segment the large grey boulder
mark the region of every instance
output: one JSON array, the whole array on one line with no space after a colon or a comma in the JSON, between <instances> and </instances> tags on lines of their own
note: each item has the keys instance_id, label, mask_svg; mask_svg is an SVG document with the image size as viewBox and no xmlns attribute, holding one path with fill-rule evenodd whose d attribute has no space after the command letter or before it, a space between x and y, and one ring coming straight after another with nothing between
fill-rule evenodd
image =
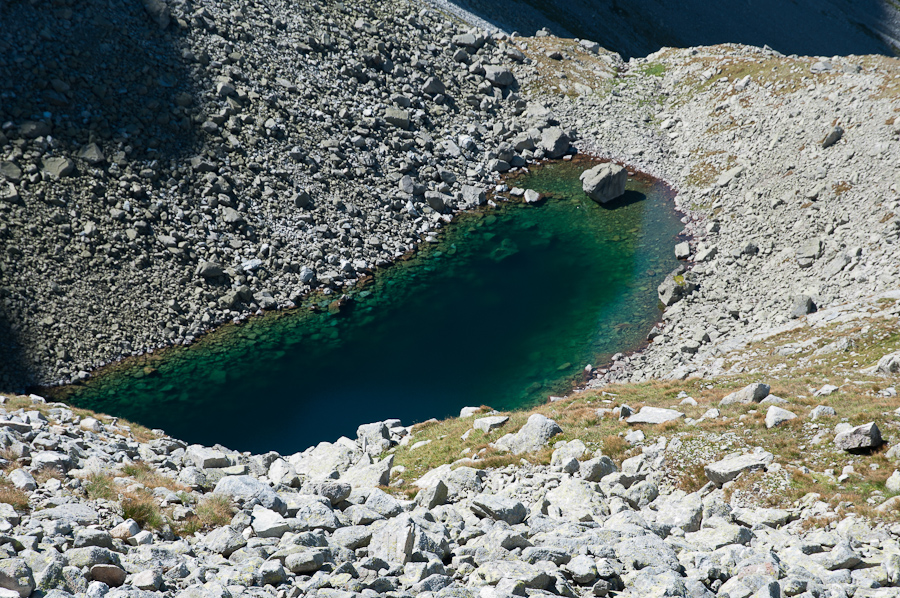
<instances>
[{"instance_id":1,"label":"large grey boulder","mask_svg":"<svg viewBox=\"0 0 900 598\"><path fill-rule=\"evenodd\" d=\"M288 514L292 516L291 526L294 531L304 531L317 529L332 530L341 527L341 523L335 514L328 499L324 497L304 495L289 495L287 503Z\"/></svg>"},{"instance_id":2,"label":"large grey boulder","mask_svg":"<svg viewBox=\"0 0 900 598\"><path fill-rule=\"evenodd\" d=\"M597 458L591 459L580 463L579 474L585 480L591 482L598 482L605 476L618 471L615 463L607 456L602 456Z\"/></svg>"},{"instance_id":3,"label":"large grey boulder","mask_svg":"<svg viewBox=\"0 0 900 598\"><path fill-rule=\"evenodd\" d=\"M213 530L203 539L202 544L208 551L223 555L226 559L235 551L246 546L247 542L243 535L234 530L231 526L223 526Z\"/></svg>"},{"instance_id":4,"label":"large grey boulder","mask_svg":"<svg viewBox=\"0 0 900 598\"><path fill-rule=\"evenodd\" d=\"M217 483L213 491L214 494L229 497L238 502L259 504L265 508L284 514L287 507L285 503L275 492L272 488L253 477L248 475L226 476Z\"/></svg>"},{"instance_id":5,"label":"large grey boulder","mask_svg":"<svg viewBox=\"0 0 900 598\"><path fill-rule=\"evenodd\" d=\"M373 488L365 491L369 494L365 499L364 506L369 509L387 518L393 517L399 514L403 511L403 505L396 498L377 488Z\"/></svg>"},{"instance_id":6,"label":"large grey boulder","mask_svg":"<svg viewBox=\"0 0 900 598\"><path fill-rule=\"evenodd\" d=\"M511 580L515 582L521 582L525 587L540 590L545 589L552 579L542 568L519 561L496 560L484 562L471 574L479 583L486 585L496 585L504 580Z\"/></svg>"},{"instance_id":7,"label":"large grey boulder","mask_svg":"<svg viewBox=\"0 0 900 598\"><path fill-rule=\"evenodd\" d=\"M231 464L227 456L221 451L199 445L190 445L185 452L185 459L191 462L199 468L203 469L212 468L222 468L230 466Z\"/></svg>"},{"instance_id":8,"label":"large grey boulder","mask_svg":"<svg viewBox=\"0 0 900 598\"><path fill-rule=\"evenodd\" d=\"M427 509L431 509L437 506L442 505L446 502L448 495L448 488L442 480L438 480L437 484L428 488L424 488L418 492L415 498L415 503Z\"/></svg>"},{"instance_id":9,"label":"large grey boulder","mask_svg":"<svg viewBox=\"0 0 900 598\"><path fill-rule=\"evenodd\" d=\"M843 128L839 126L835 126L826 136L822 142L822 148L826 149L838 142L843 136L844 132Z\"/></svg>"},{"instance_id":10,"label":"large grey boulder","mask_svg":"<svg viewBox=\"0 0 900 598\"><path fill-rule=\"evenodd\" d=\"M223 267L217 263L204 261L199 263L195 271L195 275L204 278L215 278L223 275L224 271Z\"/></svg>"},{"instance_id":11,"label":"large grey boulder","mask_svg":"<svg viewBox=\"0 0 900 598\"><path fill-rule=\"evenodd\" d=\"M368 526L361 525L340 528L334 531L332 538L333 542L345 548L354 550L368 545L371 540L372 533Z\"/></svg>"},{"instance_id":12,"label":"large grey boulder","mask_svg":"<svg viewBox=\"0 0 900 598\"><path fill-rule=\"evenodd\" d=\"M717 462L706 465L704 469L708 479L718 486L722 485L737 478L741 473L763 469L769 465L774 459L772 453L760 450L755 452L743 455L728 457Z\"/></svg>"},{"instance_id":13,"label":"large grey boulder","mask_svg":"<svg viewBox=\"0 0 900 598\"><path fill-rule=\"evenodd\" d=\"M653 534L648 534L624 539L615 544L613 548L618 559L629 569L638 570L650 567L657 567L674 570L678 570L681 566L674 548L667 544L659 537Z\"/></svg>"},{"instance_id":14,"label":"large grey boulder","mask_svg":"<svg viewBox=\"0 0 900 598\"><path fill-rule=\"evenodd\" d=\"M390 455L381 461L369 464L362 463L349 469L341 475L340 480L354 487L369 487L384 486L388 484L390 479L390 471L393 464L394 455Z\"/></svg>"},{"instance_id":15,"label":"large grey boulder","mask_svg":"<svg viewBox=\"0 0 900 598\"><path fill-rule=\"evenodd\" d=\"M421 90L423 94L434 95L442 94L446 93L446 88L442 81L435 77L429 77L422 86Z\"/></svg>"},{"instance_id":16,"label":"large grey boulder","mask_svg":"<svg viewBox=\"0 0 900 598\"><path fill-rule=\"evenodd\" d=\"M383 422L375 422L358 426L357 433L357 438L364 450L369 453L375 455L379 454L390 447L390 434L387 425Z\"/></svg>"},{"instance_id":17,"label":"large grey boulder","mask_svg":"<svg viewBox=\"0 0 900 598\"><path fill-rule=\"evenodd\" d=\"M68 521L76 523L80 525L91 525L99 522L100 516L97 510L87 504L75 503L69 503L46 509L35 512L32 516L36 519L41 520L47 519Z\"/></svg>"},{"instance_id":18,"label":"large grey boulder","mask_svg":"<svg viewBox=\"0 0 900 598\"><path fill-rule=\"evenodd\" d=\"M332 479L337 477L359 461L361 454L359 444L349 439L343 438L334 443L322 442L312 449L306 451L302 454L290 456L288 460L294 467L296 472L301 475L305 475L312 480Z\"/></svg>"},{"instance_id":19,"label":"large grey boulder","mask_svg":"<svg viewBox=\"0 0 900 598\"><path fill-rule=\"evenodd\" d=\"M874 369L874 373L878 374L887 375L896 374L900 373L900 352L897 352L888 354L880 358Z\"/></svg>"},{"instance_id":20,"label":"large grey boulder","mask_svg":"<svg viewBox=\"0 0 900 598\"><path fill-rule=\"evenodd\" d=\"M63 157L46 157L42 159L42 164L44 171L48 173L51 177L56 179L66 177L72 174L75 170L75 164L71 159Z\"/></svg>"},{"instance_id":21,"label":"large grey boulder","mask_svg":"<svg viewBox=\"0 0 900 598\"><path fill-rule=\"evenodd\" d=\"M482 492L484 484L484 479L488 476L483 469L476 469L471 467L463 466L451 471L446 479L446 485L448 489L448 497L453 498L457 498L463 495Z\"/></svg>"},{"instance_id":22,"label":"large grey boulder","mask_svg":"<svg viewBox=\"0 0 900 598\"><path fill-rule=\"evenodd\" d=\"M661 424L684 417L685 414L673 409L660 408L645 406L637 413L627 418L626 422L631 425L640 424Z\"/></svg>"},{"instance_id":23,"label":"large grey boulder","mask_svg":"<svg viewBox=\"0 0 900 598\"><path fill-rule=\"evenodd\" d=\"M477 419L473 423L473 427L482 431L488 433L502 426L509 421L509 416L491 416Z\"/></svg>"},{"instance_id":24,"label":"large grey boulder","mask_svg":"<svg viewBox=\"0 0 900 598\"><path fill-rule=\"evenodd\" d=\"M769 385L762 383L754 383L745 387L726 396L720 401L719 405L722 406L734 404L745 404L758 403L768 396L770 389Z\"/></svg>"},{"instance_id":25,"label":"large grey boulder","mask_svg":"<svg viewBox=\"0 0 900 598\"><path fill-rule=\"evenodd\" d=\"M449 552L449 547L446 537L446 529L440 524L430 524L424 520L406 515L402 515L383 522L377 522L372 526L373 530L368 552L370 557L378 558L390 563L397 563L404 564L424 553L431 553L442 557Z\"/></svg>"},{"instance_id":26,"label":"large grey boulder","mask_svg":"<svg viewBox=\"0 0 900 598\"><path fill-rule=\"evenodd\" d=\"M524 521L527 514L527 508L520 502L510 498L488 494L481 494L472 499L472 510L478 515L482 517L487 517L496 520L501 520L511 525L515 525Z\"/></svg>"},{"instance_id":27,"label":"large grey boulder","mask_svg":"<svg viewBox=\"0 0 900 598\"><path fill-rule=\"evenodd\" d=\"M104 583L110 587L118 587L123 585L126 579L127 575L126 571L116 565L108 564L95 564L90 568L91 580Z\"/></svg>"},{"instance_id":28,"label":"large grey boulder","mask_svg":"<svg viewBox=\"0 0 900 598\"><path fill-rule=\"evenodd\" d=\"M515 83L515 78L512 72L508 69L504 67L495 65L484 65L485 77L492 85L499 87L505 87Z\"/></svg>"},{"instance_id":29,"label":"large grey boulder","mask_svg":"<svg viewBox=\"0 0 900 598\"><path fill-rule=\"evenodd\" d=\"M823 417L827 417L836 416L836 412L833 407L820 405L811 410L809 415L811 420L815 420Z\"/></svg>"},{"instance_id":30,"label":"large grey boulder","mask_svg":"<svg viewBox=\"0 0 900 598\"><path fill-rule=\"evenodd\" d=\"M796 319L817 311L817 307L813 299L807 295L798 295L793 300L790 315L791 319Z\"/></svg>"},{"instance_id":31,"label":"large grey boulder","mask_svg":"<svg viewBox=\"0 0 900 598\"><path fill-rule=\"evenodd\" d=\"M697 492L682 496L673 495L659 500L663 503L658 506L656 522L658 526L668 529L678 528L686 532L694 532L699 530L702 520L703 506L701 497Z\"/></svg>"},{"instance_id":32,"label":"large grey boulder","mask_svg":"<svg viewBox=\"0 0 900 598\"><path fill-rule=\"evenodd\" d=\"M8 558L4 559L0 559L0 587L17 593L22 598L27 598L35 588L35 584L31 568L26 564L25 560L17 558Z\"/></svg>"},{"instance_id":33,"label":"large grey boulder","mask_svg":"<svg viewBox=\"0 0 900 598\"><path fill-rule=\"evenodd\" d=\"M604 503L602 494L598 493L589 481L567 477L563 479L559 486L549 491L545 497L548 503L547 512L552 517L570 519L578 521L592 521L595 515L604 515L609 513Z\"/></svg>"},{"instance_id":34,"label":"large grey boulder","mask_svg":"<svg viewBox=\"0 0 900 598\"><path fill-rule=\"evenodd\" d=\"M538 450L545 446L551 437L562 432L562 428L554 421L540 414L532 414L525 425L516 434L508 434L494 442L497 448L519 454Z\"/></svg>"},{"instance_id":35,"label":"large grey boulder","mask_svg":"<svg viewBox=\"0 0 900 598\"><path fill-rule=\"evenodd\" d=\"M873 422L869 422L838 434L835 438L834 443L837 448L841 450L848 451L867 450L879 447L883 442L878 426Z\"/></svg>"},{"instance_id":36,"label":"large grey boulder","mask_svg":"<svg viewBox=\"0 0 900 598\"><path fill-rule=\"evenodd\" d=\"M258 505L253 508L251 525L257 537L266 538L279 538L285 533L290 530L290 526L280 514L272 510L261 507Z\"/></svg>"},{"instance_id":37,"label":"large grey boulder","mask_svg":"<svg viewBox=\"0 0 900 598\"><path fill-rule=\"evenodd\" d=\"M298 574L313 573L324 565L326 553L320 549L309 549L288 555L285 559L285 566L293 573Z\"/></svg>"},{"instance_id":38,"label":"large grey boulder","mask_svg":"<svg viewBox=\"0 0 900 598\"><path fill-rule=\"evenodd\" d=\"M480 206L486 204L486 193L484 188L470 185L462 185L461 192L463 201L467 206L472 207Z\"/></svg>"},{"instance_id":39,"label":"large grey boulder","mask_svg":"<svg viewBox=\"0 0 900 598\"><path fill-rule=\"evenodd\" d=\"M766 413L765 422L766 428L770 429L792 419L796 419L797 415L789 411L771 404Z\"/></svg>"},{"instance_id":40,"label":"large grey boulder","mask_svg":"<svg viewBox=\"0 0 900 598\"><path fill-rule=\"evenodd\" d=\"M304 493L326 497L332 505L336 505L349 497L352 492L352 486L346 482L332 481L323 481L306 484L303 488Z\"/></svg>"},{"instance_id":41,"label":"large grey boulder","mask_svg":"<svg viewBox=\"0 0 900 598\"><path fill-rule=\"evenodd\" d=\"M568 442L564 441L560 441L554 445L554 450L551 459L551 466L563 466L573 460L581 459L587 451L586 445L578 438Z\"/></svg>"},{"instance_id":42,"label":"large grey boulder","mask_svg":"<svg viewBox=\"0 0 900 598\"><path fill-rule=\"evenodd\" d=\"M753 536L752 532L748 528L732 524L724 524L712 527L708 527L685 535L685 541L697 547L703 551L711 552L728 545L744 545L748 543L752 540Z\"/></svg>"},{"instance_id":43,"label":"large grey boulder","mask_svg":"<svg viewBox=\"0 0 900 598\"><path fill-rule=\"evenodd\" d=\"M624 168L616 164L607 163L598 165L582 173L580 177L584 192L595 202L603 204L618 198L624 194L628 175Z\"/></svg>"},{"instance_id":44,"label":"large grey boulder","mask_svg":"<svg viewBox=\"0 0 900 598\"><path fill-rule=\"evenodd\" d=\"M807 268L811 266L815 260L822 256L824 245L821 239L815 238L805 242L797 248L795 252L798 264L802 268Z\"/></svg>"},{"instance_id":45,"label":"large grey boulder","mask_svg":"<svg viewBox=\"0 0 900 598\"><path fill-rule=\"evenodd\" d=\"M398 128L405 130L409 128L410 124L409 110L391 107L385 109L385 121Z\"/></svg>"},{"instance_id":46,"label":"large grey boulder","mask_svg":"<svg viewBox=\"0 0 900 598\"><path fill-rule=\"evenodd\" d=\"M19 467L11 472L8 477L9 481L18 489L28 491L36 490L37 486L35 479L29 472Z\"/></svg>"},{"instance_id":47,"label":"large grey boulder","mask_svg":"<svg viewBox=\"0 0 900 598\"><path fill-rule=\"evenodd\" d=\"M77 156L92 165L97 165L103 163L106 159L101 149L97 143L92 142L85 145L78 151Z\"/></svg>"},{"instance_id":48,"label":"large grey boulder","mask_svg":"<svg viewBox=\"0 0 900 598\"><path fill-rule=\"evenodd\" d=\"M673 305L687 296L694 292L697 288L694 275L690 272L685 272L683 268L679 267L665 277L664 281L658 286L658 297L661 303L667 307Z\"/></svg>"},{"instance_id":49,"label":"large grey boulder","mask_svg":"<svg viewBox=\"0 0 900 598\"><path fill-rule=\"evenodd\" d=\"M568 150L570 141L565 132L560 127L549 127L542 131L541 138L540 147L544 150L546 157L553 159L561 158Z\"/></svg>"}]
</instances>

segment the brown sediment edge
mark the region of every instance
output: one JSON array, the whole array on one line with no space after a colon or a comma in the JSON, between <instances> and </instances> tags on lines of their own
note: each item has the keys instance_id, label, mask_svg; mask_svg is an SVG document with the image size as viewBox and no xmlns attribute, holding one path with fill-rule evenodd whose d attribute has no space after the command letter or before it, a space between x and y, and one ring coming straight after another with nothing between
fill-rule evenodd
<instances>
[{"instance_id":1,"label":"brown sediment edge","mask_svg":"<svg viewBox=\"0 0 900 598\"><path fill-rule=\"evenodd\" d=\"M318 303L329 297L323 294L324 288L314 288L304 294L299 305L254 313L227 321L206 331L187 344L168 344L146 351L139 355L129 355L93 368L88 383L77 382L29 387L28 391L56 400L65 402L86 385L114 377L123 370L143 366L146 376L153 376L156 370L155 365L165 360L172 354L205 344L226 340L231 333L246 323L262 319L275 320L286 317L298 317L306 311L314 311ZM674 202L677 192L665 180L637 169L623 161L601 157L586 153L568 154L567 160L545 160L502 175L498 184L511 183L535 169L565 161L576 165L584 163L585 167L602 163L616 163L627 169L630 179L648 183L661 184L665 189L664 199ZM420 248L428 246L423 238L418 243L402 255L354 280L348 292L360 291L371 285L379 274L397 264L411 260L418 256ZM488 204L465 210L461 210L451 213L452 220L438 231L439 236L446 229L446 225L455 225L458 218L490 211L494 208ZM494 189L488 189L487 198L504 202L523 202L523 200L509 196L508 192L499 193ZM580 376L574 373L569 394L579 391L585 382L577 380ZM643 341L637 348L620 351L627 355L637 354L648 346L649 341ZM335 302L348 300L347 292L335 292L332 296ZM674 209L679 212L685 212L673 204ZM661 316L653 326L663 320Z\"/></svg>"}]
</instances>

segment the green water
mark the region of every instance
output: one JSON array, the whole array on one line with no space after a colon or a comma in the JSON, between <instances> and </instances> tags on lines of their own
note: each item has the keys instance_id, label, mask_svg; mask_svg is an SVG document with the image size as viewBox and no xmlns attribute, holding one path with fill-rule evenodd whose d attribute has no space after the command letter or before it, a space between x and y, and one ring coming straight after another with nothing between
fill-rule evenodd
<instances>
[{"instance_id":1,"label":"green water","mask_svg":"<svg viewBox=\"0 0 900 598\"><path fill-rule=\"evenodd\" d=\"M294 452L322 440L333 441L341 435L354 436L358 424L397 417L407 424L457 414L462 406L486 404L501 409L530 406L566 392L582 379L584 365L601 363L615 352L638 348L660 314L655 287L676 265L672 249L682 227L665 186L651 181L629 181L627 194L612 206L600 207L584 195L577 177L589 164L560 162L536 170L512 183L550 195L541 206L505 202L497 208L462 216L442 234L440 242L423 248L416 257L379 272L371 283L350 292L351 299L338 311L334 296L310 298L320 311L312 312L308 304L297 310L256 318L238 326L228 326L189 347L173 349L101 372L87 386L65 388L66 399L77 405L137 421L191 442L224 445L238 450Z\"/></svg>"}]
</instances>

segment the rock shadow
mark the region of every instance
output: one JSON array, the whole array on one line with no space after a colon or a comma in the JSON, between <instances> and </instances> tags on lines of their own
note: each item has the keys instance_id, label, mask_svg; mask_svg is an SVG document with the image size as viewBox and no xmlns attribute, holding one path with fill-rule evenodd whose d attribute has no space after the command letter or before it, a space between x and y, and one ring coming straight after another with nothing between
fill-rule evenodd
<instances>
[{"instance_id":1,"label":"rock shadow","mask_svg":"<svg viewBox=\"0 0 900 598\"><path fill-rule=\"evenodd\" d=\"M635 204L643 201L647 199L646 195L640 192L632 190L626 190L624 194L617 198L605 203L597 204L602 208L608 210L613 210Z\"/></svg>"},{"instance_id":2,"label":"rock shadow","mask_svg":"<svg viewBox=\"0 0 900 598\"><path fill-rule=\"evenodd\" d=\"M876 54L894 55L899 44L894 40L900 37L900 11L888 0L796 0L790 3L779 0L726 0L712 4L705 0L685 0L681 2L624 0L453 0L454 4L505 30L531 35L545 27L559 37L576 37L598 41L603 47L619 52L624 57L645 56L664 47L683 47L733 43L761 46L767 45L785 54L818 56Z\"/></svg>"}]
</instances>

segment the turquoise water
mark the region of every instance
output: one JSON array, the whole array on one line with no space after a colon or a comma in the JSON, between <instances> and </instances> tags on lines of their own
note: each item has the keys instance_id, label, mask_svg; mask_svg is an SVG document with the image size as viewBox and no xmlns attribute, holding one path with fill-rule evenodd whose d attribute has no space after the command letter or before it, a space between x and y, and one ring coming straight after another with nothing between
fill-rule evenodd
<instances>
[{"instance_id":1,"label":"turquoise water","mask_svg":"<svg viewBox=\"0 0 900 598\"><path fill-rule=\"evenodd\" d=\"M397 417L406 424L457 414L462 406L487 404L499 410L530 406L565 393L582 380L585 364L599 364L616 352L638 348L660 313L655 288L676 265L672 249L682 227L666 186L651 180L629 180L627 194L613 206L601 207L583 195L577 176L591 164L579 161L550 164L510 183L549 195L540 206L511 202L460 217L441 234L440 242L423 248L412 259L394 264L350 292L350 300L339 306L332 297L314 296L302 308L227 326L193 344L124 363L99 373L87 385L67 387L61 394L73 404L130 419L191 442L221 444L237 450L295 452L317 442L355 434L358 424Z\"/></svg>"}]
</instances>

